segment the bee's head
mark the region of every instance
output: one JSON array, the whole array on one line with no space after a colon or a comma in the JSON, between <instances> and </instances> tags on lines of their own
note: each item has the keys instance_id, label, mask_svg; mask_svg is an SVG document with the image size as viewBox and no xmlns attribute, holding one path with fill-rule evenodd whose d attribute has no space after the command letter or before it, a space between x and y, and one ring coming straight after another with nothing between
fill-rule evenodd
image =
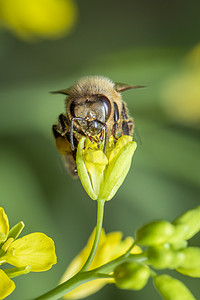
<instances>
[{"instance_id":1,"label":"bee's head","mask_svg":"<svg viewBox=\"0 0 200 300\"><path fill-rule=\"evenodd\" d=\"M111 102L106 96L102 95L94 95L90 96L89 94L89 96L81 98L71 99L71 100L68 107L71 118L79 118L81 119L77 119L77 121L81 127L84 132L89 134L92 135L96 135L100 133L103 128L104 128L107 121L111 114L112 109L112 105Z\"/></svg>"}]
</instances>

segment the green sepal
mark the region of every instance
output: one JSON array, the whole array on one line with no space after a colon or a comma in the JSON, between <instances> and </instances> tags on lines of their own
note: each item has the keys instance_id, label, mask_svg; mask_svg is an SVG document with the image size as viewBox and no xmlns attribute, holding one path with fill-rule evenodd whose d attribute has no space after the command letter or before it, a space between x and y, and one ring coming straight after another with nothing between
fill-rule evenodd
<instances>
[{"instance_id":1,"label":"green sepal","mask_svg":"<svg viewBox=\"0 0 200 300\"><path fill-rule=\"evenodd\" d=\"M27 266L23 267L17 267L6 269L4 269L4 271L7 275L9 278L13 278L21 275L28 274L30 272L31 272L32 267L30 266Z\"/></svg>"},{"instance_id":2,"label":"green sepal","mask_svg":"<svg viewBox=\"0 0 200 300\"><path fill-rule=\"evenodd\" d=\"M21 220L19 223L18 223L10 229L8 236L8 239L11 238L15 239L14 240L19 236L23 229L25 225Z\"/></svg>"},{"instance_id":3,"label":"green sepal","mask_svg":"<svg viewBox=\"0 0 200 300\"><path fill-rule=\"evenodd\" d=\"M187 240L194 236L194 235L200 231L200 206L199 206L194 209L188 211L183 214L179 217L174 220L173 223L175 225L183 224L188 226L188 230L186 231L184 235L184 239Z\"/></svg>"},{"instance_id":4,"label":"green sepal","mask_svg":"<svg viewBox=\"0 0 200 300\"><path fill-rule=\"evenodd\" d=\"M154 284L157 289L163 298L163 299L168 300L196 300L195 298L186 286L180 281L168 275L163 274L163 275L158 276L154 277Z\"/></svg>"},{"instance_id":5,"label":"green sepal","mask_svg":"<svg viewBox=\"0 0 200 300\"><path fill-rule=\"evenodd\" d=\"M97 195L95 193L91 184L91 180L89 174L88 174L86 166L84 162L83 155L82 151L83 151L86 139L85 137L82 137L79 143L77 148L76 161L78 174L81 182L84 188L90 197L91 199L95 200L97 199Z\"/></svg>"},{"instance_id":6,"label":"green sepal","mask_svg":"<svg viewBox=\"0 0 200 300\"><path fill-rule=\"evenodd\" d=\"M105 177L101 187L99 197L108 201L113 197L123 182L130 168L132 160L132 157L137 146L136 142L133 142L131 137L127 136L123 136L118 140L115 148L111 153L111 155L109 159L109 163L105 173ZM130 137L130 141L127 142L127 141ZM119 151L118 149L119 146Z\"/></svg>"}]
</instances>

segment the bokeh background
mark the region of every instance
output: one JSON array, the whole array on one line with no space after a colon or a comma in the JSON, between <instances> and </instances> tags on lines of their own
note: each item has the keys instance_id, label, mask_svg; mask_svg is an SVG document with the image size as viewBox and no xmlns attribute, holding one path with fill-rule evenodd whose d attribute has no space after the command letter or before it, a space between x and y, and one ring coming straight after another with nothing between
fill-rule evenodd
<instances>
[{"instance_id":1,"label":"bokeh background","mask_svg":"<svg viewBox=\"0 0 200 300\"><path fill-rule=\"evenodd\" d=\"M14 279L17 287L8 300L22 300L33 299L56 285L71 260L84 246L95 225L96 215L96 203L88 198L79 181L71 179L64 169L51 132L51 127L56 121L58 115L64 111L64 95L50 95L49 91L65 88L73 84L80 77L86 75L105 75L118 82L145 85L145 89L128 91L122 94L128 105L130 113L135 119L138 148L134 156L132 167L126 180L112 201L106 203L104 227L107 232L121 230L125 236L134 234L135 230L148 220L164 218L170 221L186 210L199 205L200 154L199 128L200 122L200 2L196 0L186 1L131 0L117 1L111 0L91 1L43 0L39 1L15 0L0 0L0 168L0 204L9 216L11 226L23 219L26 225L23 234L41 230L55 240L58 263L49 271L41 273L34 273ZM156 300L161 299L150 283L141 292L123 291L111 285L105 287L98 293L90 296L87 300L113 299L142 300L150 298ZM192 290L197 299L200 299L199 279L191 279L176 274ZM191 244L200 246L199 235L192 239Z\"/></svg>"}]
</instances>

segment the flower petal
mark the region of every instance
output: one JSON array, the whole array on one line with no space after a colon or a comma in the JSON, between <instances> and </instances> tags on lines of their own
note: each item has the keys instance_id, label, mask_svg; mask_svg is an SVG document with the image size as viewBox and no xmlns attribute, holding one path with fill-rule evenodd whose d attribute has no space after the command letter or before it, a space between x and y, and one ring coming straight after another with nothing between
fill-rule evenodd
<instances>
[{"instance_id":1,"label":"flower petal","mask_svg":"<svg viewBox=\"0 0 200 300\"><path fill-rule=\"evenodd\" d=\"M3 233L7 236L9 231L9 223L8 218L3 208L1 206L0 209L0 232Z\"/></svg>"},{"instance_id":2,"label":"flower petal","mask_svg":"<svg viewBox=\"0 0 200 300\"><path fill-rule=\"evenodd\" d=\"M180 281L168 275L162 274L162 275L154 277L154 284L157 289L163 298L163 299L172 300L195 300L194 296L191 293L187 287Z\"/></svg>"},{"instance_id":3,"label":"flower petal","mask_svg":"<svg viewBox=\"0 0 200 300\"><path fill-rule=\"evenodd\" d=\"M5 298L12 293L15 288L15 283L7 276L3 270L0 270L0 299L4 299Z\"/></svg>"},{"instance_id":4,"label":"flower petal","mask_svg":"<svg viewBox=\"0 0 200 300\"><path fill-rule=\"evenodd\" d=\"M7 262L17 267L20 267L29 265L32 267L32 271L45 271L51 268L53 264L57 263L57 260L55 252L55 248L53 240L44 234L42 233L32 233L14 241L10 247L8 248L7 253L11 257L8 257Z\"/></svg>"}]
</instances>

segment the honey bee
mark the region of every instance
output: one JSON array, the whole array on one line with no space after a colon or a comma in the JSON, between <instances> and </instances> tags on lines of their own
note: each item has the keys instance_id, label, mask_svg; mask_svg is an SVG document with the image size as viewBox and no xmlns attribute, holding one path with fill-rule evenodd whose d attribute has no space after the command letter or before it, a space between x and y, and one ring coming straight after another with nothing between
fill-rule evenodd
<instances>
[{"instance_id":1,"label":"honey bee","mask_svg":"<svg viewBox=\"0 0 200 300\"><path fill-rule=\"evenodd\" d=\"M62 155L67 168L72 177L78 177L76 165L76 151L78 143L82 136L87 136L91 141L95 141L99 144L104 143L104 149L105 151L106 143L112 134L115 141L122 135L133 135L134 127L134 121L129 115L126 103L123 101L120 93L129 89L141 88L143 86L135 86L119 83L115 83L103 76L90 76L82 78L73 86L66 89L56 91L51 93L60 93L68 96L65 101L66 109L66 113L59 115L57 124L52 127L54 136L56 140L56 145L58 150Z\"/></svg>"}]
</instances>

